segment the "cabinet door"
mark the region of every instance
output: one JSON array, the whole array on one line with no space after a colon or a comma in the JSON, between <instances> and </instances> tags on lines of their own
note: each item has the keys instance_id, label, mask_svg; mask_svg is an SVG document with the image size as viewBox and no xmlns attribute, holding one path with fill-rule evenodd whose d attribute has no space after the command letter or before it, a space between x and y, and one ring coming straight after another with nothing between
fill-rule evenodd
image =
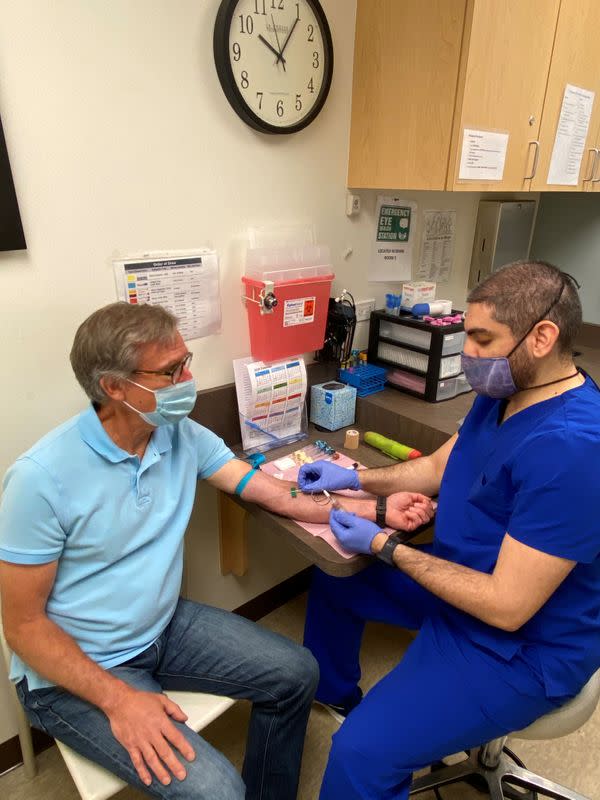
<instances>
[{"instance_id":1,"label":"cabinet door","mask_svg":"<svg viewBox=\"0 0 600 800\"><path fill-rule=\"evenodd\" d=\"M460 71L457 108L455 116L448 183L448 188L458 190L529 190L529 181L525 180L533 160L533 146L529 143L538 138L539 129L558 16L560 0L469 0L468 4ZM464 129L508 133L508 141L502 181L460 180L459 175Z\"/></svg>"},{"instance_id":2,"label":"cabinet door","mask_svg":"<svg viewBox=\"0 0 600 800\"><path fill-rule=\"evenodd\" d=\"M596 134L600 123L600 43L598 37L600 26L600 2L596 0L562 0L545 101L539 138L540 148L538 168L531 185L532 190L553 191L580 191L591 186L591 175L595 154L588 151L597 146ZM595 92L591 118L576 185L548 184L549 171L566 84Z\"/></svg>"},{"instance_id":3,"label":"cabinet door","mask_svg":"<svg viewBox=\"0 0 600 800\"><path fill-rule=\"evenodd\" d=\"M445 189L466 0L357 0L357 11L348 181L350 188Z\"/></svg>"}]
</instances>

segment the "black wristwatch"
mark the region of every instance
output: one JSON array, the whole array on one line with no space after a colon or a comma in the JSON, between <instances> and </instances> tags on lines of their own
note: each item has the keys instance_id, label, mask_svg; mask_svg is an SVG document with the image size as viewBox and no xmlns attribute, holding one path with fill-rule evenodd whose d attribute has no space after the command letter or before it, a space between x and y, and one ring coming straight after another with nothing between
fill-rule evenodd
<instances>
[{"instance_id":1,"label":"black wristwatch","mask_svg":"<svg viewBox=\"0 0 600 800\"><path fill-rule=\"evenodd\" d=\"M387 497L383 496L376 496L376 524L382 528L386 528L386 517Z\"/></svg>"},{"instance_id":2,"label":"black wristwatch","mask_svg":"<svg viewBox=\"0 0 600 800\"><path fill-rule=\"evenodd\" d=\"M393 554L397 546L402 543L398 532L390 535L384 544L381 550L376 554L378 558L389 565L394 566Z\"/></svg>"}]
</instances>

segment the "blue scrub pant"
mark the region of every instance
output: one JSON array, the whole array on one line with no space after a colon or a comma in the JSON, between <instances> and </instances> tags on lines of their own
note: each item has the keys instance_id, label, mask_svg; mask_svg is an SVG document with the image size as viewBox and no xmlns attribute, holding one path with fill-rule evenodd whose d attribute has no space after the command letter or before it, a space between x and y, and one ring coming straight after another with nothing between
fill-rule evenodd
<instances>
[{"instance_id":1,"label":"blue scrub pant","mask_svg":"<svg viewBox=\"0 0 600 800\"><path fill-rule=\"evenodd\" d=\"M332 747L321 790L320 800L366 800L370 798L400 800L407 797L413 772L452 754L522 728L565 702L567 698L547 698L542 677L518 654L508 662L475 644L443 618L445 604L396 569L379 562L349 578L334 578L316 570L309 596L304 642L319 661L321 675L316 697L323 702L353 705L360 697L358 682L360 678L359 651L366 620L389 623L420 631L397 666L373 687L352 711L333 738Z\"/></svg>"}]
</instances>

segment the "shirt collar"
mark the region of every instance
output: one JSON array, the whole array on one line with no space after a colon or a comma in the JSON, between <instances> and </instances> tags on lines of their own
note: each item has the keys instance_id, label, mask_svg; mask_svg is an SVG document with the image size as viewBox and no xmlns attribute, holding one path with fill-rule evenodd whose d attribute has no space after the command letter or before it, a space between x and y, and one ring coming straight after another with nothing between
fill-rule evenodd
<instances>
[{"instance_id":1,"label":"shirt collar","mask_svg":"<svg viewBox=\"0 0 600 800\"><path fill-rule=\"evenodd\" d=\"M132 454L119 447L106 432L92 404L81 413L78 420L78 427L83 440L95 451L100 455L113 463L119 463L132 458ZM171 435L172 425L154 429L150 440L157 453L161 455L172 448Z\"/></svg>"}]
</instances>

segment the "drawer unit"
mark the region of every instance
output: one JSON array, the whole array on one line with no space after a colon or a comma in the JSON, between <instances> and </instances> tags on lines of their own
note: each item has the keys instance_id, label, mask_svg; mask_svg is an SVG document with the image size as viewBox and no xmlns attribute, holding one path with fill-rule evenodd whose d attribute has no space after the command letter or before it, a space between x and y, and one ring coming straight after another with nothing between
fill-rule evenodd
<instances>
[{"instance_id":1,"label":"drawer unit","mask_svg":"<svg viewBox=\"0 0 600 800\"><path fill-rule=\"evenodd\" d=\"M435 326L407 315L394 316L381 311L371 313L368 358L369 362L389 367L387 379L389 385L420 397L430 402L437 402L471 390L461 371L461 354L465 339L463 322L446 326Z\"/></svg>"}]
</instances>

